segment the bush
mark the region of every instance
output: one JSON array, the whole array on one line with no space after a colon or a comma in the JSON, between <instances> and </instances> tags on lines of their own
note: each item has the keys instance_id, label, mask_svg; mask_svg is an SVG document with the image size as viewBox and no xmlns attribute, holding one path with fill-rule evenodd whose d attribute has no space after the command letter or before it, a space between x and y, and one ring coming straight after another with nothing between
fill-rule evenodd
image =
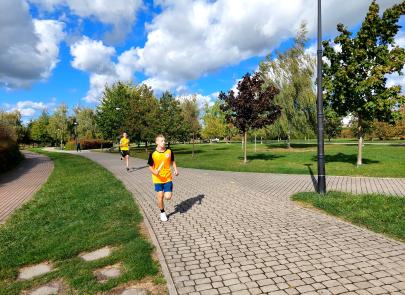
<instances>
[{"instance_id":1,"label":"bush","mask_svg":"<svg viewBox=\"0 0 405 295\"><path fill-rule=\"evenodd\" d=\"M23 159L23 155L19 152L19 147L16 140L16 136L13 130L7 126L1 125L0 123L0 173L2 173L13 168Z\"/></svg>"},{"instance_id":2,"label":"bush","mask_svg":"<svg viewBox=\"0 0 405 295\"><path fill-rule=\"evenodd\" d=\"M81 149L85 150L88 149L96 149L105 148L109 148L113 146L113 143L109 141L98 139L81 139L79 140ZM75 140L71 140L66 143L65 148L67 150L75 150L76 148L76 144Z\"/></svg>"}]
</instances>

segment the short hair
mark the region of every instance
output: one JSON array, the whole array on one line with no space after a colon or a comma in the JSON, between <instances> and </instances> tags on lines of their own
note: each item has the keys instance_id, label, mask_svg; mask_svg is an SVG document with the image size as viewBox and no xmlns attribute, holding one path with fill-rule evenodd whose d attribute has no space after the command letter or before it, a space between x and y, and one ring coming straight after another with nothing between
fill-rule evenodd
<instances>
[{"instance_id":1,"label":"short hair","mask_svg":"<svg viewBox=\"0 0 405 295\"><path fill-rule=\"evenodd\" d=\"M156 142L158 138L164 138L166 137L162 134L158 134L155 139Z\"/></svg>"}]
</instances>

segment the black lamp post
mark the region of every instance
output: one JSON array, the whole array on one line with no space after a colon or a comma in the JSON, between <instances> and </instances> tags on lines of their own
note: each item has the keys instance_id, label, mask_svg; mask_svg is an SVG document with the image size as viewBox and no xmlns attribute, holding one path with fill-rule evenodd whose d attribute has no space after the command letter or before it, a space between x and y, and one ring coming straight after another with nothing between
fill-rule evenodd
<instances>
[{"instance_id":1,"label":"black lamp post","mask_svg":"<svg viewBox=\"0 0 405 295\"><path fill-rule=\"evenodd\" d=\"M318 33L317 40L318 38L317 46L318 44L317 53L317 129L318 133L317 140L317 153L318 175L318 193L323 194L327 193L326 192L325 167L324 148L324 123L323 104L322 81L322 34L321 11L321 0L318 0Z\"/></svg>"},{"instance_id":2,"label":"black lamp post","mask_svg":"<svg viewBox=\"0 0 405 295\"><path fill-rule=\"evenodd\" d=\"M74 122L75 132L75 143L77 147L78 142L77 133L77 127L78 123L76 122Z\"/></svg>"}]
</instances>

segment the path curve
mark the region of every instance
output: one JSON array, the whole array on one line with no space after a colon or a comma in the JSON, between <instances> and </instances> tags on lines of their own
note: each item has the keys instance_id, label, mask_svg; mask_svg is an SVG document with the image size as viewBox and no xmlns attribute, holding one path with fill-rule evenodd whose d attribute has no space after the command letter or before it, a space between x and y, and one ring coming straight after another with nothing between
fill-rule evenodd
<instances>
[{"instance_id":1,"label":"path curve","mask_svg":"<svg viewBox=\"0 0 405 295\"><path fill-rule=\"evenodd\" d=\"M150 175L145 160L131 159L131 171L127 172L116 154L90 152L81 154L103 165L125 184L143 210L157 240L169 270L176 289L171 294L200 294L204 295L229 294L405 294L405 244L318 212L303 208L288 199L295 192L313 190L313 180L310 176L212 171L180 168L180 176L175 179L175 196L166 208L170 220L165 223L159 222ZM347 191L355 193L380 192L396 195L405 195L405 179L375 178L327 177L328 189Z\"/></svg>"},{"instance_id":2,"label":"path curve","mask_svg":"<svg viewBox=\"0 0 405 295\"><path fill-rule=\"evenodd\" d=\"M23 152L25 159L17 168L0 176L0 224L5 222L14 210L18 208L35 194L47 180L53 169L53 162L46 156L30 152L24 151Z\"/></svg>"}]
</instances>

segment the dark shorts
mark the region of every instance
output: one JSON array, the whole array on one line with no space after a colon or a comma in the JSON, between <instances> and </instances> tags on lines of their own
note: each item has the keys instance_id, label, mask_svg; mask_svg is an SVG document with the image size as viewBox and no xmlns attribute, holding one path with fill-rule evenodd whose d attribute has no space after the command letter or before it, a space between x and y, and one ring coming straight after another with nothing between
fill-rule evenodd
<instances>
[{"instance_id":1,"label":"dark shorts","mask_svg":"<svg viewBox=\"0 0 405 295\"><path fill-rule=\"evenodd\" d=\"M157 192L162 192L160 191L167 192L172 192L173 188L173 184L171 180L170 182L164 183L156 183L154 184L156 193Z\"/></svg>"},{"instance_id":2,"label":"dark shorts","mask_svg":"<svg viewBox=\"0 0 405 295\"><path fill-rule=\"evenodd\" d=\"M127 150L121 150L121 154L123 158L124 157L129 156L129 151Z\"/></svg>"}]
</instances>

